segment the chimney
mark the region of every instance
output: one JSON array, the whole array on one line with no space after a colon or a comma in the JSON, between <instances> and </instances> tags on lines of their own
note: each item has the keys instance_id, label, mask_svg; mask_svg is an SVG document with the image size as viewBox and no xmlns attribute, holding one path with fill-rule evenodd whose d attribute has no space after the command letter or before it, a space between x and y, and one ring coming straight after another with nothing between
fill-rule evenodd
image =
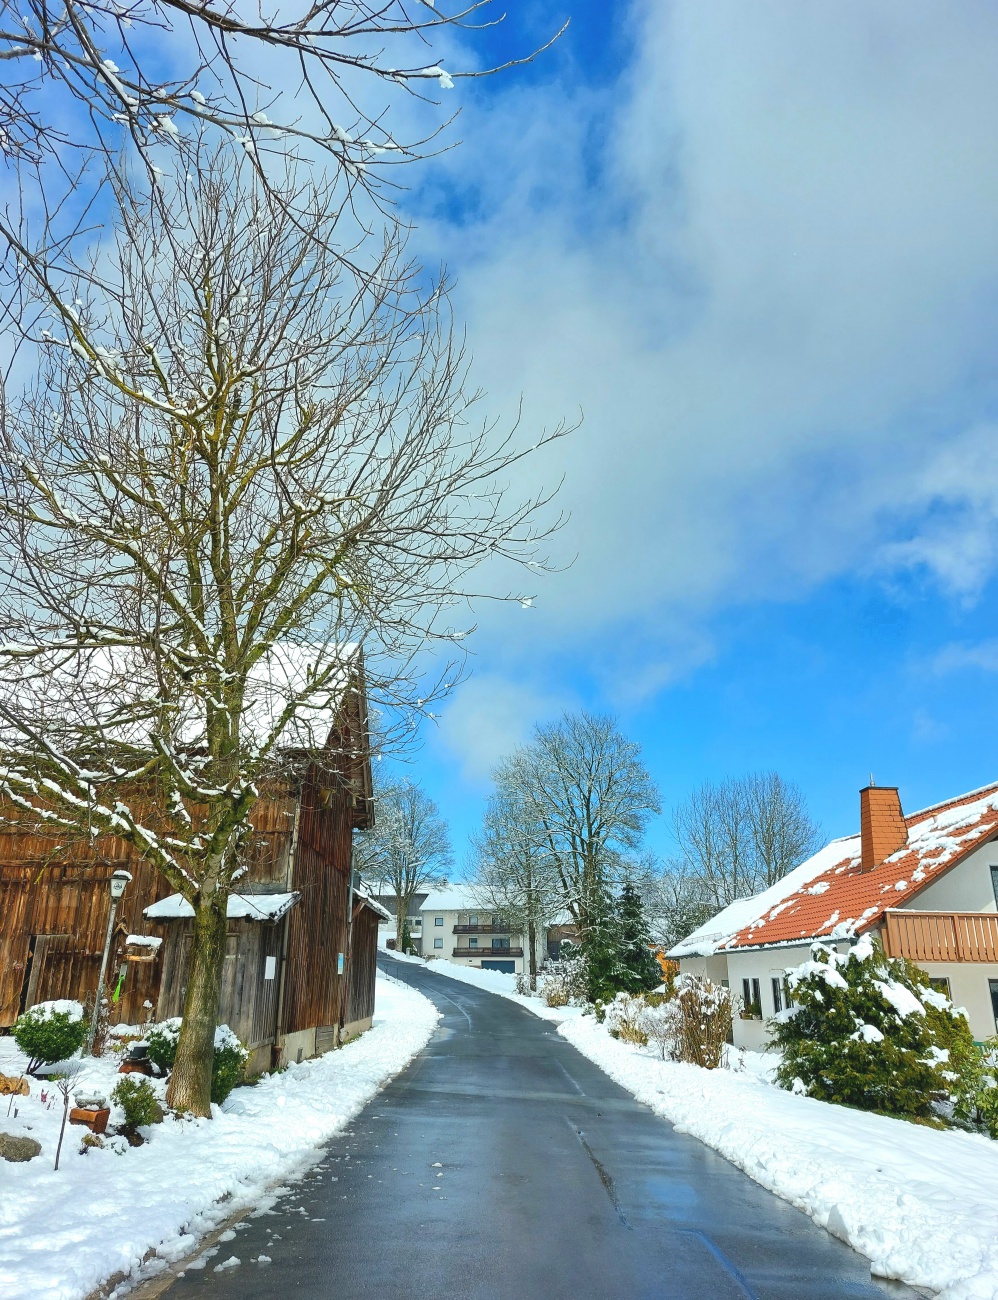
<instances>
[{"instance_id":1,"label":"chimney","mask_svg":"<svg viewBox=\"0 0 998 1300\"><path fill-rule=\"evenodd\" d=\"M861 809L861 871L868 872L877 866L907 843L908 835L897 787L878 787L872 784L860 790Z\"/></svg>"}]
</instances>

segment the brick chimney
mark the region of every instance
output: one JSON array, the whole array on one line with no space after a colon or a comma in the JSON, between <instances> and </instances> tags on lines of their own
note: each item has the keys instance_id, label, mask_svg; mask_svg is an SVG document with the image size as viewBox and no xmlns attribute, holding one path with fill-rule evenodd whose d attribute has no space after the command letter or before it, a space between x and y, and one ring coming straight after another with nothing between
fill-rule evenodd
<instances>
[{"instance_id":1,"label":"brick chimney","mask_svg":"<svg viewBox=\"0 0 998 1300\"><path fill-rule=\"evenodd\" d=\"M861 810L861 871L866 872L877 866L907 843L908 835L897 787L878 787L872 784L860 790Z\"/></svg>"}]
</instances>

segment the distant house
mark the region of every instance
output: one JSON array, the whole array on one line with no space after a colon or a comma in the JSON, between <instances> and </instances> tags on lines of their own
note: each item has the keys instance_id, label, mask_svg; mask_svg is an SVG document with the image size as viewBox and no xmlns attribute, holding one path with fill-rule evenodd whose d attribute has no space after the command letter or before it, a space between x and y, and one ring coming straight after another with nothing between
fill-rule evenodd
<instances>
[{"instance_id":1,"label":"distant house","mask_svg":"<svg viewBox=\"0 0 998 1300\"><path fill-rule=\"evenodd\" d=\"M747 1011L734 1025L734 1044L759 1050L767 1040L766 1022L787 1004L786 970L807 961L811 942L820 938L844 952L858 934L874 933L890 956L909 958L923 968L936 986L966 1011L973 1035L980 1040L995 1034L998 1023L998 787L996 783L904 816L897 788L870 786L860 791L860 833L835 840L766 891L731 904L669 951L683 972L700 972L740 993Z\"/></svg>"},{"instance_id":2,"label":"distant house","mask_svg":"<svg viewBox=\"0 0 998 1300\"><path fill-rule=\"evenodd\" d=\"M320 760L308 762L296 782L266 787L250 815L253 832L244 851L246 872L228 903L228 933L219 1020L230 1025L251 1050L251 1070L314 1056L367 1027L373 1016L378 923L388 914L351 876L353 831L370 827L373 812L363 677L359 665L345 683ZM44 1000L68 997L84 1000L95 991L109 914L109 877L117 866L133 873L118 910L108 970L113 1022L139 1023L182 1013L192 929L192 909L131 846L113 837L69 843L21 824L0 825L0 1028L11 1025L21 1010Z\"/></svg>"},{"instance_id":3,"label":"distant house","mask_svg":"<svg viewBox=\"0 0 998 1300\"><path fill-rule=\"evenodd\" d=\"M422 956L444 958L459 964L511 973L522 973L530 965L525 956L525 938L490 908L479 905L473 890L468 887L455 886L430 893L421 906ZM537 965L541 964L546 956L545 933L542 929L537 936Z\"/></svg>"}]
</instances>

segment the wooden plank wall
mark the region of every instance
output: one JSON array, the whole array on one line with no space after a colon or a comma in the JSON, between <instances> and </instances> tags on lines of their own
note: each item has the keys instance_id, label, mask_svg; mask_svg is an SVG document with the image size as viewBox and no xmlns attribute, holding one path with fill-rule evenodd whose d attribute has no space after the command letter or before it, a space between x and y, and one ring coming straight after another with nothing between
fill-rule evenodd
<instances>
[{"instance_id":1,"label":"wooden plank wall","mask_svg":"<svg viewBox=\"0 0 998 1300\"><path fill-rule=\"evenodd\" d=\"M313 766L304 782L291 886L301 897L288 916L289 933L281 1032L287 1034L316 1027L339 1024L341 979L337 975L337 955L346 951L348 893L351 861L353 811L349 791L340 784L319 784L319 774Z\"/></svg>"},{"instance_id":2,"label":"wooden plank wall","mask_svg":"<svg viewBox=\"0 0 998 1300\"><path fill-rule=\"evenodd\" d=\"M110 908L109 878L114 868L122 866L134 874L119 905L107 979L116 982L119 965L124 959L124 937L129 933L149 932L141 910L169 891L155 869L125 852L115 859L89 863L57 862L46 865L49 846L37 845L31 865L0 865L0 1027L12 1025L31 986L32 1002L69 997L82 1000L95 991ZM121 999L112 1009L112 1022L139 1023L145 1019L144 1000L156 1001L160 961L128 963Z\"/></svg>"},{"instance_id":3,"label":"wooden plank wall","mask_svg":"<svg viewBox=\"0 0 998 1300\"><path fill-rule=\"evenodd\" d=\"M347 1024L370 1017L374 1014L378 924L379 918L371 908L364 906L356 918L353 925L351 963L345 1020Z\"/></svg>"},{"instance_id":4,"label":"wooden plank wall","mask_svg":"<svg viewBox=\"0 0 998 1300\"><path fill-rule=\"evenodd\" d=\"M276 1041L280 957L286 920L274 923L238 919L229 922L219 1010L218 1024L227 1024L250 1050ZM189 955L193 925L189 920L169 923L164 950L163 975L157 1014L159 1020L181 1015L186 992ZM275 958L275 978L265 979L267 956Z\"/></svg>"}]
</instances>

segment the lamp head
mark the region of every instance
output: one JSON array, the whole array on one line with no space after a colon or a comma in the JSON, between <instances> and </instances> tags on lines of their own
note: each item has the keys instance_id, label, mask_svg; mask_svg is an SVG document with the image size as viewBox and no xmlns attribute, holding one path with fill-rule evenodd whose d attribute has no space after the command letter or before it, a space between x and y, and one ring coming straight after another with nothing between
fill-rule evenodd
<instances>
[{"instance_id":1,"label":"lamp head","mask_svg":"<svg viewBox=\"0 0 998 1300\"><path fill-rule=\"evenodd\" d=\"M117 901L122 897L126 886L132 879L131 873L123 869L116 869L112 874L110 881L110 890L112 900Z\"/></svg>"}]
</instances>

